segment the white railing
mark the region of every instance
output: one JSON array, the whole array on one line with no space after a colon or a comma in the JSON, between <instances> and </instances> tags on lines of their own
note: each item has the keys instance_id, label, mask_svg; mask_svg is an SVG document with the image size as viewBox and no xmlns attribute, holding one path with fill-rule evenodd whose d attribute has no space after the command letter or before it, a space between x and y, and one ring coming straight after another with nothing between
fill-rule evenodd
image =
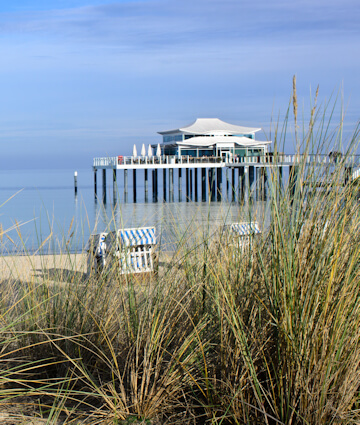
<instances>
[{"instance_id":1,"label":"white railing","mask_svg":"<svg viewBox=\"0 0 360 425\"><path fill-rule=\"evenodd\" d=\"M342 163L349 166L355 167L360 165L360 155L354 155L346 157L343 159L337 159L333 158L328 155L314 155L310 154L305 157L304 155L290 155L280 154L274 155L269 154L261 156L238 157L234 156L228 157L217 157L205 156L201 157L183 156L173 156L167 155L147 157L149 156L139 156L135 157L131 156L106 157L94 158L93 163L93 167L105 167L114 168L118 165L145 165L168 164L209 164L213 163L240 164L282 164L287 165L303 163L303 161L308 164L331 164Z\"/></svg>"}]
</instances>

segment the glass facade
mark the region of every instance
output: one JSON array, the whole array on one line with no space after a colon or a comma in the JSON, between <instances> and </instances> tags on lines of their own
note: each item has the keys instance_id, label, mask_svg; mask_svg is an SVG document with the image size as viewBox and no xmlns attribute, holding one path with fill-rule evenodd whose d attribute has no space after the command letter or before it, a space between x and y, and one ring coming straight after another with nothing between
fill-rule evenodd
<instances>
[{"instance_id":1,"label":"glass facade","mask_svg":"<svg viewBox=\"0 0 360 425\"><path fill-rule=\"evenodd\" d=\"M174 135L167 135L163 136L163 142L165 143L169 143L181 141L183 140L183 135L181 134L178 134Z\"/></svg>"}]
</instances>

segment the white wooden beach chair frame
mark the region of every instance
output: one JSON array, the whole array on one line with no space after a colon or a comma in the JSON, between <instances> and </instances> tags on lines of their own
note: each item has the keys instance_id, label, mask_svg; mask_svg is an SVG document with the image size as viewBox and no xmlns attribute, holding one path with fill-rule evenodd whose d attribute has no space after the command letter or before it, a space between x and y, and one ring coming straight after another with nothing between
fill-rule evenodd
<instances>
[{"instance_id":1,"label":"white wooden beach chair frame","mask_svg":"<svg viewBox=\"0 0 360 425\"><path fill-rule=\"evenodd\" d=\"M236 244L237 248L242 252L250 245L252 239L257 235L262 234L258 223L259 222L253 221L251 222L243 222L233 223L229 225L225 225L223 229L227 242L231 244Z\"/></svg>"},{"instance_id":2,"label":"white wooden beach chair frame","mask_svg":"<svg viewBox=\"0 0 360 425\"><path fill-rule=\"evenodd\" d=\"M119 229L116 234L115 250L113 252L119 267L119 273L122 274L154 272L155 268L156 233L155 227L142 227L140 228L133 228Z\"/></svg>"},{"instance_id":3,"label":"white wooden beach chair frame","mask_svg":"<svg viewBox=\"0 0 360 425\"><path fill-rule=\"evenodd\" d=\"M104 232L96 234L92 234L89 239L87 249L87 271L90 275L91 272L100 272L104 267L106 259L106 247L105 240L108 234L107 232Z\"/></svg>"}]
</instances>

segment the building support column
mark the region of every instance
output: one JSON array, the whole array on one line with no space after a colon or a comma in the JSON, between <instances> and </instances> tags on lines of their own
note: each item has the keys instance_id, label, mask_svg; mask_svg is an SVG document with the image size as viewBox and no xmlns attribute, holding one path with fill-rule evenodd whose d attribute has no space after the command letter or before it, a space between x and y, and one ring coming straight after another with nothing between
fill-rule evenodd
<instances>
[{"instance_id":1,"label":"building support column","mask_svg":"<svg viewBox=\"0 0 360 425\"><path fill-rule=\"evenodd\" d=\"M256 198L256 167L254 166L249 166L249 188L250 198L251 200L255 200Z\"/></svg>"},{"instance_id":2,"label":"building support column","mask_svg":"<svg viewBox=\"0 0 360 425\"><path fill-rule=\"evenodd\" d=\"M174 202L174 171L171 167L169 170L169 200L170 202Z\"/></svg>"},{"instance_id":3,"label":"building support column","mask_svg":"<svg viewBox=\"0 0 360 425\"><path fill-rule=\"evenodd\" d=\"M136 203L137 201L137 193L136 176L136 169L133 169L133 202Z\"/></svg>"},{"instance_id":4,"label":"building support column","mask_svg":"<svg viewBox=\"0 0 360 425\"><path fill-rule=\"evenodd\" d=\"M113 202L115 205L117 198L117 171L115 167L112 171L113 171Z\"/></svg>"},{"instance_id":5,"label":"building support column","mask_svg":"<svg viewBox=\"0 0 360 425\"><path fill-rule=\"evenodd\" d=\"M144 191L145 203L149 202L148 201L148 168L144 169Z\"/></svg>"},{"instance_id":6,"label":"building support column","mask_svg":"<svg viewBox=\"0 0 360 425\"><path fill-rule=\"evenodd\" d=\"M210 175L209 178L210 184L211 200L213 203L216 199L216 194L215 177L215 170L214 168L210 168L209 171Z\"/></svg>"},{"instance_id":7,"label":"building support column","mask_svg":"<svg viewBox=\"0 0 360 425\"><path fill-rule=\"evenodd\" d=\"M182 170L180 167L178 170L178 201L181 202L182 200Z\"/></svg>"},{"instance_id":8,"label":"building support column","mask_svg":"<svg viewBox=\"0 0 360 425\"><path fill-rule=\"evenodd\" d=\"M238 202L242 202L244 201L245 189L245 183L246 185L245 178L244 167L239 167L238 170Z\"/></svg>"},{"instance_id":9,"label":"building support column","mask_svg":"<svg viewBox=\"0 0 360 425\"><path fill-rule=\"evenodd\" d=\"M189 170L187 167L185 170L186 176L185 174L186 179L186 183L185 181L186 187L186 202L190 201L189 200Z\"/></svg>"},{"instance_id":10,"label":"building support column","mask_svg":"<svg viewBox=\"0 0 360 425\"><path fill-rule=\"evenodd\" d=\"M167 181L166 172L166 168L164 168L163 171L163 202L166 202L167 185L166 179Z\"/></svg>"},{"instance_id":11,"label":"building support column","mask_svg":"<svg viewBox=\"0 0 360 425\"><path fill-rule=\"evenodd\" d=\"M250 190L249 171L249 166L245 166L244 169L244 202L248 202L249 200L250 194Z\"/></svg>"},{"instance_id":12,"label":"building support column","mask_svg":"<svg viewBox=\"0 0 360 425\"><path fill-rule=\"evenodd\" d=\"M222 199L222 168L217 168L216 173L216 187L217 197L216 195L217 201L221 201Z\"/></svg>"},{"instance_id":13,"label":"building support column","mask_svg":"<svg viewBox=\"0 0 360 425\"><path fill-rule=\"evenodd\" d=\"M190 200L193 200L193 179L192 177L193 171L191 168L189 171L189 186Z\"/></svg>"},{"instance_id":14,"label":"building support column","mask_svg":"<svg viewBox=\"0 0 360 425\"><path fill-rule=\"evenodd\" d=\"M236 194L235 176L235 170L234 166L231 170L232 175L232 179L231 190L232 194L231 198L232 202L235 202Z\"/></svg>"},{"instance_id":15,"label":"building support column","mask_svg":"<svg viewBox=\"0 0 360 425\"><path fill-rule=\"evenodd\" d=\"M226 196L227 200L229 196L229 169L230 168L226 167Z\"/></svg>"},{"instance_id":16,"label":"building support column","mask_svg":"<svg viewBox=\"0 0 360 425\"><path fill-rule=\"evenodd\" d=\"M126 169L124 169L124 202L127 203L128 201L128 170Z\"/></svg>"},{"instance_id":17,"label":"building support column","mask_svg":"<svg viewBox=\"0 0 360 425\"><path fill-rule=\"evenodd\" d=\"M102 195L103 203L106 203L106 170L105 167L102 171L102 181L103 185L102 190Z\"/></svg>"},{"instance_id":18,"label":"building support column","mask_svg":"<svg viewBox=\"0 0 360 425\"><path fill-rule=\"evenodd\" d=\"M158 202L158 171L159 170L155 169L153 171L153 182L154 186L153 199L154 202Z\"/></svg>"},{"instance_id":19,"label":"building support column","mask_svg":"<svg viewBox=\"0 0 360 425\"><path fill-rule=\"evenodd\" d=\"M267 199L268 180L268 168L264 167L262 168L263 172L263 201L266 201Z\"/></svg>"},{"instance_id":20,"label":"building support column","mask_svg":"<svg viewBox=\"0 0 360 425\"><path fill-rule=\"evenodd\" d=\"M97 170L94 166L94 195L96 201L97 198Z\"/></svg>"},{"instance_id":21,"label":"building support column","mask_svg":"<svg viewBox=\"0 0 360 425\"><path fill-rule=\"evenodd\" d=\"M206 202L206 168L202 168L201 171L201 186L202 202Z\"/></svg>"},{"instance_id":22,"label":"building support column","mask_svg":"<svg viewBox=\"0 0 360 425\"><path fill-rule=\"evenodd\" d=\"M195 199L194 199L196 203L198 200L198 168L195 168L194 171L194 193Z\"/></svg>"}]
</instances>

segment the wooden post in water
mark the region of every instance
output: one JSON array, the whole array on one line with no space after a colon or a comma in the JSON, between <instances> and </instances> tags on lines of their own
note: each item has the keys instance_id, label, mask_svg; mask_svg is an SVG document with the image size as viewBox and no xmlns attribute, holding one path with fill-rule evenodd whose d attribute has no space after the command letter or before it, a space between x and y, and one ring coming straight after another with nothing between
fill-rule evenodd
<instances>
[{"instance_id":1,"label":"wooden post in water","mask_svg":"<svg viewBox=\"0 0 360 425\"><path fill-rule=\"evenodd\" d=\"M174 202L174 171L171 167L169 170L169 200L170 202Z\"/></svg>"},{"instance_id":2,"label":"wooden post in water","mask_svg":"<svg viewBox=\"0 0 360 425\"><path fill-rule=\"evenodd\" d=\"M238 202L242 202L244 201L245 189L245 183L246 185L245 178L245 172L244 167L239 167L238 172Z\"/></svg>"},{"instance_id":3,"label":"wooden post in water","mask_svg":"<svg viewBox=\"0 0 360 425\"><path fill-rule=\"evenodd\" d=\"M137 201L137 195L136 178L136 169L133 169L133 202L136 203Z\"/></svg>"},{"instance_id":4,"label":"wooden post in water","mask_svg":"<svg viewBox=\"0 0 360 425\"><path fill-rule=\"evenodd\" d=\"M201 188L202 202L206 202L206 168L202 168L201 171Z\"/></svg>"},{"instance_id":5,"label":"wooden post in water","mask_svg":"<svg viewBox=\"0 0 360 425\"><path fill-rule=\"evenodd\" d=\"M189 170L187 167L185 170L185 177L186 183L185 181L186 189L186 202L190 201L189 200Z\"/></svg>"},{"instance_id":6,"label":"wooden post in water","mask_svg":"<svg viewBox=\"0 0 360 425\"><path fill-rule=\"evenodd\" d=\"M196 203L198 200L198 168L195 168L194 171L194 199Z\"/></svg>"},{"instance_id":7,"label":"wooden post in water","mask_svg":"<svg viewBox=\"0 0 360 425\"><path fill-rule=\"evenodd\" d=\"M231 199L233 203L235 200L236 193L235 176L235 169L233 166L231 170L232 174L232 183L231 188L232 194Z\"/></svg>"},{"instance_id":8,"label":"wooden post in water","mask_svg":"<svg viewBox=\"0 0 360 425\"><path fill-rule=\"evenodd\" d=\"M158 171L156 168L154 171L154 194L155 194L154 198L154 202L158 202Z\"/></svg>"},{"instance_id":9,"label":"wooden post in water","mask_svg":"<svg viewBox=\"0 0 360 425\"><path fill-rule=\"evenodd\" d=\"M222 168L217 168L216 173L217 176L216 181L217 179L216 185L217 197L217 201L221 201L222 199Z\"/></svg>"},{"instance_id":10,"label":"wooden post in water","mask_svg":"<svg viewBox=\"0 0 360 425\"><path fill-rule=\"evenodd\" d=\"M166 170L164 167L163 172L163 201L166 202L166 194L167 190L166 185Z\"/></svg>"},{"instance_id":11,"label":"wooden post in water","mask_svg":"<svg viewBox=\"0 0 360 425\"><path fill-rule=\"evenodd\" d=\"M153 168L152 173L152 192L153 202L155 202L155 171Z\"/></svg>"},{"instance_id":12,"label":"wooden post in water","mask_svg":"<svg viewBox=\"0 0 360 425\"><path fill-rule=\"evenodd\" d=\"M192 171L194 170L190 169L189 172L189 186L190 200L194 199L193 198L193 186Z\"/></svg>"},{"instance_id":13,"label":"wooden post in water","mask_svg":"<svg viewBox=\"0 0 360 425\"><path fill-rule=\"evenodd\" d=\"M229 169L230 168L226 167L226 197L228 200L229 190L229 174L228 176Z\"/></svg>"},{"instance_id":14,"label":"wooden post in water","mask_svg":"<svg viewBox=\"0 0 360 425\"><path fill-rule=\"evenodd\" d=\"M247 202L249 199L250 186L249 175L249 166L245 166L244 169L244 202Z\"/></svg>"},{"instance_id":15,"label":"wooden post in water","mask_svg":"<svg viewBox=\"0 0 360 425\"><path fill-rule=\"evenodd\" d=\"M256 199L256 168L253 166L249 166L249 187L250 199Z\"/></svg>"},{"instance_id":16,"label":"wooden post in water","mask_svg":"<svg viewBox=\"0 0 360 425\"><path fill-rule=\"evenodd\" d=\"M124 169L124 202L126 203L128 200L128 170L126 169Z\"/></svg>"},{"instance_id":17,"label":"wooden post in water","mask_svg":"<svg viewBox=\"0 0 360 425\"><path fill-rule=\"evenodd\" d=\"M266 201L267 199L267 186L268 172L268 168L264 167L262 168L263 172L263 201Z\"/></svg>"},{"instance_id":18,"label":"wooden post in water","mask_svg":"<svg viewBox=\"0 0 360 425\"><path fill-rule=\"evenodd\" d=\"M94 195L96 201L97 198L97 170L94 166Z\"/></svg>"},{"instance_id":19,"label":"wooden post in water","mask_svg":"<svg viewBox=\"0 0 360 425\"><path fill-rule=\"evenodd\" d=\"M148 168L144 169L144 190L145 202L148 202L148 169L146 169Z\"/></svg>"},{"instance_id":20,"label":"wooden post in water","mask_svg":"<svg viewBox=\"0 0 360 425\"><path fill-rule=\"evenodd\" d=\"M178 199L180 203L182 200L182 170L180 167L178 170Z\"/></svg>"},{"instance_id":21,"label":"wooden post in water","mask_svg":"<svg viewBox=\"0 0 360 425\"><path fill-rule=\"evenodd\" d=\"M115 167L112 171L113 171L113 200L114 204L116 203L117 195L117 171Z\"/></svg>"},{"instance_id":22,"label":"wooden post in water","mask_svg":"<svg viewBox=\"0 0 360 425\"><path fill-rule=\"evenodd\" d=\"M106 171L105 167L102 171L102 184L103 182L102 195L103 203L106 203Z\"/></svg>"},{"instance_id":23,"label":"wooden post in water","mask_svg":"<svg viewBox=\"0 0 360 425\"><path fill-rule=\"evenodd\" d=\"M77 171L75 171L74 174L74 188L75 198L77 195Z\"/></svg>"},{"instance_id":24,"label":"wooden post in water","mask_svg":"<svg viewBox=\"0 0 360 425\"><path fill-rule=\"evenodd\" d=\"M215 176L215 169L213 168L212 167L209 171L211 170L210 178L211 186L211 200L213 203L216 199L216 193Z\"/></svg>"}]
</instances>

